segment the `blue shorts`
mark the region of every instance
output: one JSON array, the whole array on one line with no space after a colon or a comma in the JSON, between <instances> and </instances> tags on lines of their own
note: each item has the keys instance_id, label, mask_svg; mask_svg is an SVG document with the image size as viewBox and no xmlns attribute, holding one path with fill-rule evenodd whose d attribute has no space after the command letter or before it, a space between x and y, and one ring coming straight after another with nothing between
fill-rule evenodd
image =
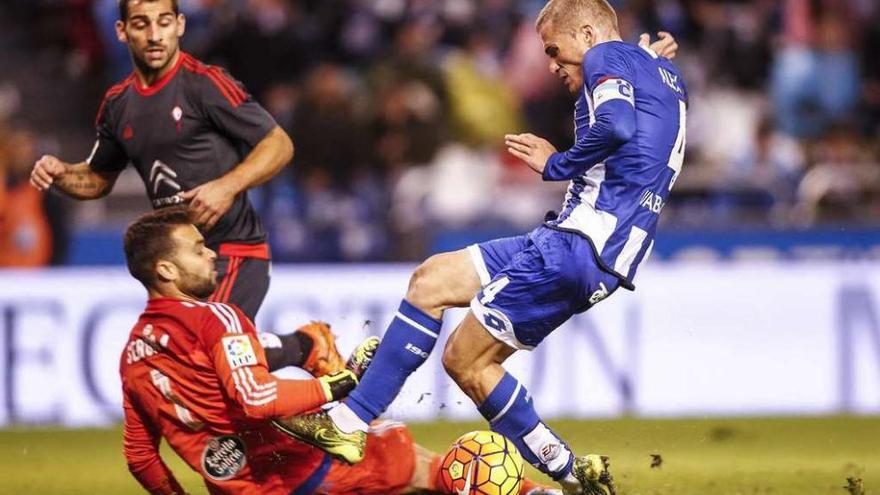
<instances>
[{"instance_id":1,"label":"blue shorts","mask_svg":"<svg viewBox=\"0 0 880 495\"><path fill-rule=\"evenodd\" d=\"M555 230L542 226L525 235L499 239L469 246L468 249L481 280L482 289L471 302L471 309L477 318L492 335L513 348L531 350L555 329L575 314L585 311L615 291L619 286L619 279L598 266L592 246L588 240L576 234Z\"/></svg>"}]
</instances>

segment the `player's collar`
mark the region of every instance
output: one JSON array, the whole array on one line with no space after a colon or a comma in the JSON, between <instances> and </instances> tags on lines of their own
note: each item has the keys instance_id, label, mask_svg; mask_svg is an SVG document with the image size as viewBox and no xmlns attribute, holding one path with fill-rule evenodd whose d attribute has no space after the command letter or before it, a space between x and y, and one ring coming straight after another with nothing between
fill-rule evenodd
<instances>
[{"instance_id":1,"label":"player's collar","mask_svg":"<svg viewBox=\"0 0 880 495\"><path fill-rule=\"evenodd\" d=\"M180 50L178 59L170 71L150 85L144 88L136 74L133 74L135 79L134 83L134 87L138 94L142 96L151 96L162 90L174 77L177 73L182 65L185 59L190 56L186 53Z\"/></svg>"}]
</instances>

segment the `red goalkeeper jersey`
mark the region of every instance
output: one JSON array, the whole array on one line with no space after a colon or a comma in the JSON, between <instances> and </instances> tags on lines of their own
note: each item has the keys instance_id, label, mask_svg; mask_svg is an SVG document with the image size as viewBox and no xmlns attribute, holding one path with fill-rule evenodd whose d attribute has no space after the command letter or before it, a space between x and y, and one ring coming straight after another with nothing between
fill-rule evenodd
<instances>
[{"instance_id":1,"label":"red goalkeeper jersey","mask_svg":"<svg viewBox=\"0 0 880 495\"><path fill-rule=\"evenodd\" d=\"M183 491L158 454L159 441L163 437L182 459L203 476L210 493L263 494L287 494L312 491L311 485L319 482L331 464L323 452L294 440L274 429L267 421L272 418L294 415L319 407L327 401L318 380L284 380L270 374L252 322L236 307L218 303L206 303L173 299L151 299L134 327L121 358L120 369L124 400L124 451L130 471L150 493L178 493Z\"/></svg>"}]
</instances>

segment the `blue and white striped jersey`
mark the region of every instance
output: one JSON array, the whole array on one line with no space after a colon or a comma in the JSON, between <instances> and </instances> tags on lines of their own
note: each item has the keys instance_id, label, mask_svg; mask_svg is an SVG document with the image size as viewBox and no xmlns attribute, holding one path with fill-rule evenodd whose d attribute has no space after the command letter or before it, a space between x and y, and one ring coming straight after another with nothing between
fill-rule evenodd
<instances>
[{"instance_id":1,"label":"blue and white striped jersey","mask_svg":"<svg viewBox=\"0 0 880 495\"><path fill-rule=\"evenodd\" d=\"M545 166L544 180L571 180L561 213L557 218L546 223L547 227L579 233L591 241L601 267L621 278L621 286L633 289L632 281L640 262L646 258L652 247L659 216L682 166L685 144L687 90L679 71L670 61L635 45L618 41L598 44L587 52L583 60L584 87L575 105L576 144L569 150L552 155Z\"/></svg>"}]
</instances>

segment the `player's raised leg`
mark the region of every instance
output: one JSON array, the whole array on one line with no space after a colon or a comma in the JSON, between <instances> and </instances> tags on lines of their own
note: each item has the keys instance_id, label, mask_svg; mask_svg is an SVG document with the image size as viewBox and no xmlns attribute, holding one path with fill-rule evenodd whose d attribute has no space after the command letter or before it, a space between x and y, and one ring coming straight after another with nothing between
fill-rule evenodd
<instances>
[{"instance_id":1,"label":"player's raised leg","mask_svg":"<svg viewBox=\"0 0 880 495\"><path fill-rule=\"evenodd\" d=\"M383 413L398 394L408 376L424 362L432 350L440 332L443 312L446 308L465 306L480 287L480 279L466 250L432 256L414 272L406 295L387 330L375 359L362 380L357 394L349 398L340 409L340 413L348 410L354 413L359 421L354 421L356 428L365 429L368 423Z\"/></svg>"},{"instance_id":2,"label":"player's raised leg","mask_svg":"<svg viewBox=\"0 0 880 495\"><path fill-rule=\"evenodd\" d=\"M359 462L363 456L368 424L384 412L399 393L409 375L423 364L433 349L441 328L442 313L447 308L465 306L479 289L481 278L467 249L433 256L419 266L411 277L408 290L383 337L382 343L370 367L361 380L356 395L328 412L321 412L289 419L285 430L300 440L316 446L348 462Z\"/></svg>"}]
</instances>

